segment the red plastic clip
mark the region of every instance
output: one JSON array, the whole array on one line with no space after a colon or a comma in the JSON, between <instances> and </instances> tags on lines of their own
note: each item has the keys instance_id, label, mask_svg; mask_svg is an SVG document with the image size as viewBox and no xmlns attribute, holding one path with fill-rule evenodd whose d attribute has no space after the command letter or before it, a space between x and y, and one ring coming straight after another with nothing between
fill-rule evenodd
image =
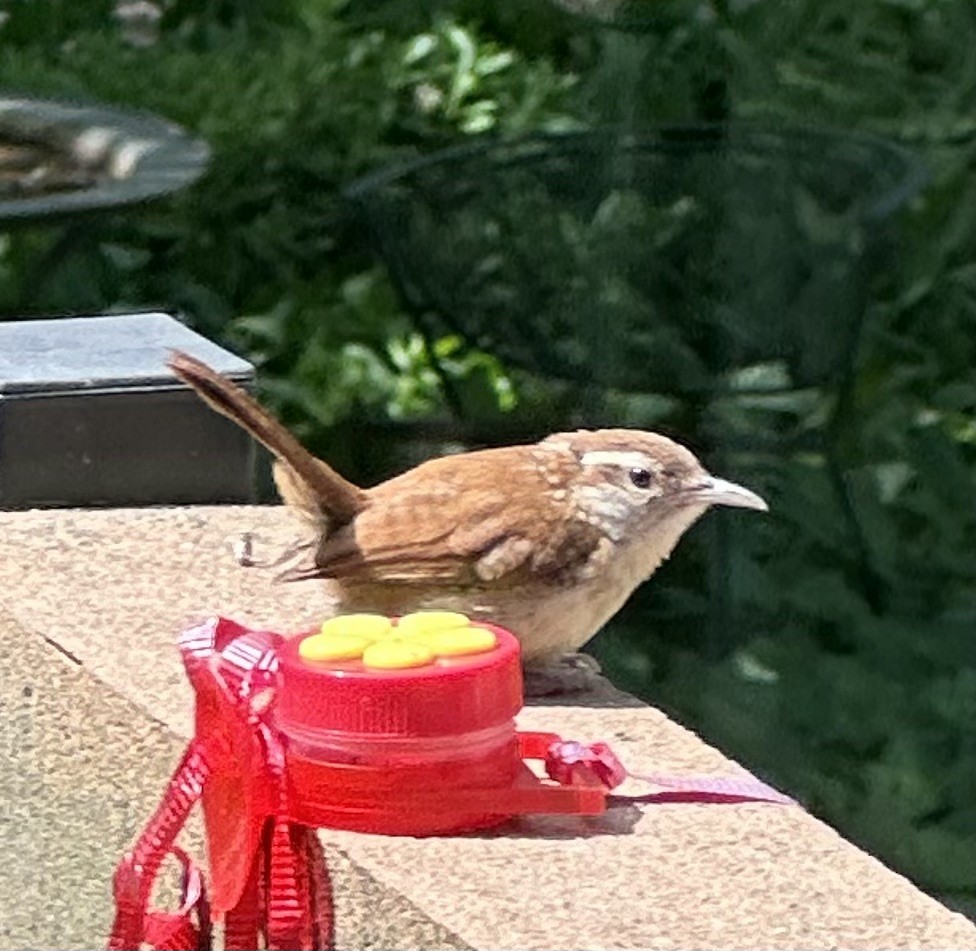
<instances>
[{"instance_id":1,"label":"red plastic clip","mask_svg":"<svg viewBox=\"0 0 976 951\"><path fill-rule=\"evenodd\" d=\"M574 772L581 767L592 771L607 789L614 789L627 778L628 772L607 744L600 742L587 745L574 741L565 741L560 739L552 743L547 750L544 761L547 774L554 780L561 783L569 782Z\"/></svg>"}]
</instances>

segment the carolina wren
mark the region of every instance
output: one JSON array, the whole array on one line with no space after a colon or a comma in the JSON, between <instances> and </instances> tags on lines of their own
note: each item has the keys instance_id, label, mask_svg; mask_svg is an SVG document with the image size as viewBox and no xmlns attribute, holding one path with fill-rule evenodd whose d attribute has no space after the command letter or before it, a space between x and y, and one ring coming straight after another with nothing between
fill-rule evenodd
<instances>
[{"instance_id":1,"label":"carolina wren","mask_svg":"<svg viewBox=\"0 0 976 951\"><path fill-rule=\"evenodd\" d=\"M342 610L398 614L427 609L455 610L498 623L520 638L526 668L543 667L582 646L619 610L633 591L667 558L684 532L713 504L767 510L766 502L744 487L711 476L688 449L657 433L623 429L557 433L535 444L510 446L435 458L369 489L359 488L303 448L296 438L244 391L187 353L173 352L168 366L212 407L235 421L276 455L274 478L282 498L312 527L313 539L302 547L308 560L282 574L283 580L333 579Z\"/></svg>"}]
</instances>

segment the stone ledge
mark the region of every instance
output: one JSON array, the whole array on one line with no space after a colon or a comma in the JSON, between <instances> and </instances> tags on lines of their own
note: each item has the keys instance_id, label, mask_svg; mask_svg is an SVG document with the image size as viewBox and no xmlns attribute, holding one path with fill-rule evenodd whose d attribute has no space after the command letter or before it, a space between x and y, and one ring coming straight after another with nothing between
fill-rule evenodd
<instances>
[{"instance_id":1,"label":"stone ledge","mask_svg":"<svg viewBox=\"0 0 976 951\"><path fill-rule=\"evenodd\" d=\"M593 819L538 817L519 821L497 833L421 840L325 832L342 873L340 912L349 923L340 936L343 946L521 948L835 947L976 948L976 925L940 905L796 806L668 804L617 810ZM10 660L0 700L10 709L33 677L58 712L47 716L32 708L0 719L17 777L26 761L35 780L9 780L3 800L31 805L18 829L60 828L43 849L29 835L21 845L44 872L34 873L53 894L68 865L80 902L105 901L96 915L66 914L75 931L60 933L56 924L0 932L0 945L65 947L91 945L105 939L96 922L109 920L107 875L120 844L138 831L191 726L190 696L172 640L185 622L213 612L290 631L313 623L332 609L326 585L274 586L265 570L239 568L229 550L239 531L254 531L258 558L293 540L294 524L278 507L33 512L0 514L0 599L8 620L1 627ZM733 773L742 769L655 710L607 687L579 704L526 707L519 725L582 740L608 739L628 765L674 773ZM83 841L97 803L114 832L94 850L58 849L58 843ZM32 907L20 868L0 870L0 897L20 894L26 910ZM108 751L126 764L120 775L95 766ZM51 914L38 905L32 921Z\"/></svg>"}]
</instances>

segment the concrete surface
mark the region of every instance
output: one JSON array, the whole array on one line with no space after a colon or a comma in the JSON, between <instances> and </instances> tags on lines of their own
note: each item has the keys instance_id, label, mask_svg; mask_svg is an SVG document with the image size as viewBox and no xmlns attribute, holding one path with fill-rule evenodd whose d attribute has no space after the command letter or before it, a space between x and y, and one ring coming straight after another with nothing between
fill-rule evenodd
<instances>
[{"instance_id":1,"label":"concrete surface","mask_svg":"<svg viewBox=\"0 0 976 951\"><path fill-rule=\"evenodd\" d=\"M103 945L111 913L109 885L115 862L147 818L190 730L191 700L173 642L183 624L212 612L287 631L301 630L330 612L330 600L324 584L275 585L268 570L238 567L230 547L239 531L254 531L256 557L275 554L294 538L295 524L278 508L226 508L0 513L0 636L7 659L0 680L0 731L5 769L0 780L0 948L65 948ZM325 832L337 894L340 947L609 948L976 948L976 925L949 911L799 808L758 804L718 805L671 804L617 809L596 819L536 818L523 820L493 834L421 840ZM522 712L520 724L583 740L607 739L634 769L729 774L741 769L659 713L607 688L571 706L534 706Z\"/></svg>"}]
</instances>

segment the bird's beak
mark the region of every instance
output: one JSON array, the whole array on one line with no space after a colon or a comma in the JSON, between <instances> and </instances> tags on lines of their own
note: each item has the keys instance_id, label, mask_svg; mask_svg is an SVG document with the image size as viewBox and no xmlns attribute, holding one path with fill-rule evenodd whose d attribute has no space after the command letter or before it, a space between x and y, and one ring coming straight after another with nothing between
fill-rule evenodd
<instances>
[{"instance_id":1,"label":"bird's beak","mask_svg":"<svg viewBox=\"0 0 976 951\"><path fill-rule=\"evenodd\" d=\"M759 495L744 487L735 483L708 475L689 486L681 493L683 501L687 504L722 505L768 511L768 505Z\"/></svg>"}]
</instances>

